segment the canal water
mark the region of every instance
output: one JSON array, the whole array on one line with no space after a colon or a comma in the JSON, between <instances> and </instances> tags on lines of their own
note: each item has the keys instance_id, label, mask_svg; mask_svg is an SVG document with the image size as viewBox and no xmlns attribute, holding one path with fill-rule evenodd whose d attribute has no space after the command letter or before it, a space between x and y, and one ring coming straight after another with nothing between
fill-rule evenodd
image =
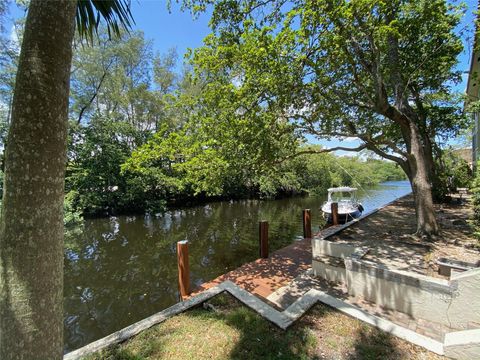
<instances>
[{"instance_id":1,"label":"canal water","mask_svg":"<svg viewBox=\"0 0 480 360\"><path fill-rule=\"evenodd\" d=\"M176 250L176 242L183 239L189 239L189 254L192 286L199 285L258 257L258 221L269 220L269 233L270 251L274 251L302 238L302 209L311 208L313 230L317 232L324 223L319 209L327 196L310 196L289 198L278 200L247 200L214 202L199 206L170 210L160 214L143 216L121 216L86 220L84 229L74 240L69 242L65 252L65 280L64 301L65 351L70 351L109 334L178 302ZM405 181L383 183L358 193L366 212L372 210L410 192L410 184Z\"/></svg>"}]
</instances>

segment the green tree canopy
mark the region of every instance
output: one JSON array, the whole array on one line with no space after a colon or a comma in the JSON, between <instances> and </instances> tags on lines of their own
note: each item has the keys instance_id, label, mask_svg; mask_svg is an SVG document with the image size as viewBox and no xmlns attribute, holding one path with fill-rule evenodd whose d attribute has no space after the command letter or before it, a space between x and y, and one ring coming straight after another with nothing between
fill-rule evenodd
<instances>
[{"instance_id":1,"label":"green tree canopy","mask_svg":"<svg viewBox=\"0 0 480 360\"><path fill-rule=\"evenodd\" d=\"M431 183L434 176L433 153L438 136L452 136L463 126L458 99L451 96L452 86L460 80L460 72L455 69L457 58L462 49L462 42L457 28L462 15L462 7L447 4L445 0L423 1L400 0L390 1L369 0L287 1L228 1L215 1L211 22L213 33L205 39L205 46L194 51L193 58L197 74L206 79L208 97L217 101L216 108L235 114L240 109L252 109L256 116L284 119L291 125L294 136L313 135L322 138L355 136L361 140L361 145L352 150L357 151L367 149L400 165L411 180L415 196L419 233L431 234L437 231L432 202ZM208 1L186 1L186 5L195 11L204 9ZM223 109L221 101L228 101L230 106ZM251 99L248 105L244 104L244 97ZM238 95L232 104L232 92Z\"/></svg>"}]
</instances>

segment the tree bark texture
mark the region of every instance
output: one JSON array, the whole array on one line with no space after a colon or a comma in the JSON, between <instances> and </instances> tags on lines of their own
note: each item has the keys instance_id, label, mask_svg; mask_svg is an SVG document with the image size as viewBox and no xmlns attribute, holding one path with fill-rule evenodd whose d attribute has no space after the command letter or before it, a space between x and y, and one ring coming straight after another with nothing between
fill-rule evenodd
<instances>
[{"instance_id":1,"label":"tree bark texture","mask_svg":"<svg viewBox=\"0 0 480 360\"><path fill-rule=\"evenodd\" d=\"M416 233L421 236L425 235L429 237L438 233L438 225L436 220L432 194L432 167L431 160L432 156L430 147L424 143L420 129L418 128L415 114L407 108L400 111L392 110L389 117L401 126L402 136L405 142L407 150L406 160L399 160L400 165L407 175L412 187L415 204L415 208L417 224L417 229ZM410 116L405 116L406 112Z\"/></svg>"},{"instance_id":2,"label":"tree bark texture","mask_svg":"<svg viewBox=\"0 0 480 360\"><path fill-rule=\"evenodd\" d=\"M438 233L438 227L435 216L435 210L433 204L432 194L433 162L431 145L427 136L424 128L423 135L419 127L420 125L420 118L418 112L410 106L406 92L407 87L400 71L399 48L397 37L392 34L388 37L388 50L387 54L389 65L390 81L390 85L393 90L394 106L390 105L387 98L387 91L379 91L377 96L380 100L378 107L383 110L383 114L397 123L400 128L406 147L407 155L406 160L407 166L402 166L406 171L412 187L415 203L417 226L417 235L423 235L430 236ZM389 22L394 20L393 12L390 16ZM377 81L381 84L381 76ZM385 89L384 85L378 87Z\"/></svg>"},{"instance_id":3,"label":"tree bark texture","mask_svg":"<svg viewBox=\"0 0 480 360\"><path fill-rule=\"evenodd\" d=\"M32 0L29 7L19 63L14 94L11 126L6 149L4 193L0 223L0 358L4 360L11 359L61 359L63 352L63 239L64 235L63 216L64 181L66 159L69 82L75 19L77 1L65 0L48 1L42 0Z\"/></svg>"},{"instance_id":4,"label":"tree bark texture","mask_svg":"<svg viewBox=\"0 0 480 360\"><path fill-rule=\"evenodd\" d=\"M438 229L432 195L432 177L429 159L428 149L426 149L420 137L419 131L415 123L410 120L409 127L409 134L408 138L410 151L407 159L408 169L407 175L411 184L415 202L415 206L417 225L417 235L423 235L430 236L438 233Z\"/></svg>"}]
</instances>

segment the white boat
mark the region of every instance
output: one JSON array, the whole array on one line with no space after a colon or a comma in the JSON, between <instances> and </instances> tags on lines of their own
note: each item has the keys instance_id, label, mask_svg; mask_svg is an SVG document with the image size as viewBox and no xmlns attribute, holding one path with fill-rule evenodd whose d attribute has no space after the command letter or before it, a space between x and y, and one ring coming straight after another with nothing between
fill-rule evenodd
<instances>
[{"instance_id":1,"label":"white boat","mask_svg":"<svg viewBox=\"0 0 480 360\"><path fill-rule=\"evenodd\" d=\"M327 201L322 205L321 209L328 222L331 223L333 222L331 211L331 206L334 202L338 203L338 213L339 217L338 221L341 223L345 223L354 219L355 218L360 216L364 210L362 203L358 202L356 194L358 188L346 187L339 187L335 188L329 188Z\"/></svg>"}]
</instances>

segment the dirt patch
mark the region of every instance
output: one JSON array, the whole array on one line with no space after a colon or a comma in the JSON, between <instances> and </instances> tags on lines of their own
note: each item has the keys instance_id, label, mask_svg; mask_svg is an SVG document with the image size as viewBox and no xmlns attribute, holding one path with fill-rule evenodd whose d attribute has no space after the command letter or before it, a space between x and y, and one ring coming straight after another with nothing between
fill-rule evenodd
<instances>
[{"instance_id":1,"label":"dirt patch","mask_svg":"<svg viewBox=\"0 0 480 360\"><path fill-rule=\"evenodd\" d=\"M438 272L438 266L435 262L440 258L445 257L473 263L480 260L480 248L477 240L474 236L470 222L473 216L473 208L469 200L461 201L453 201L447 204L439 204L435 205L439 225L441 230L438 236L434 241L428 242L421 238L414 236L416 229L415 209L412 195L398 200L374 214L349 227L343 231L327 239L331 241L353 244L360 246L367 246L370 250L364 259L381 264L393 269L411 271L425 275L443 278Z\"/></svg>"}]
</instances>

